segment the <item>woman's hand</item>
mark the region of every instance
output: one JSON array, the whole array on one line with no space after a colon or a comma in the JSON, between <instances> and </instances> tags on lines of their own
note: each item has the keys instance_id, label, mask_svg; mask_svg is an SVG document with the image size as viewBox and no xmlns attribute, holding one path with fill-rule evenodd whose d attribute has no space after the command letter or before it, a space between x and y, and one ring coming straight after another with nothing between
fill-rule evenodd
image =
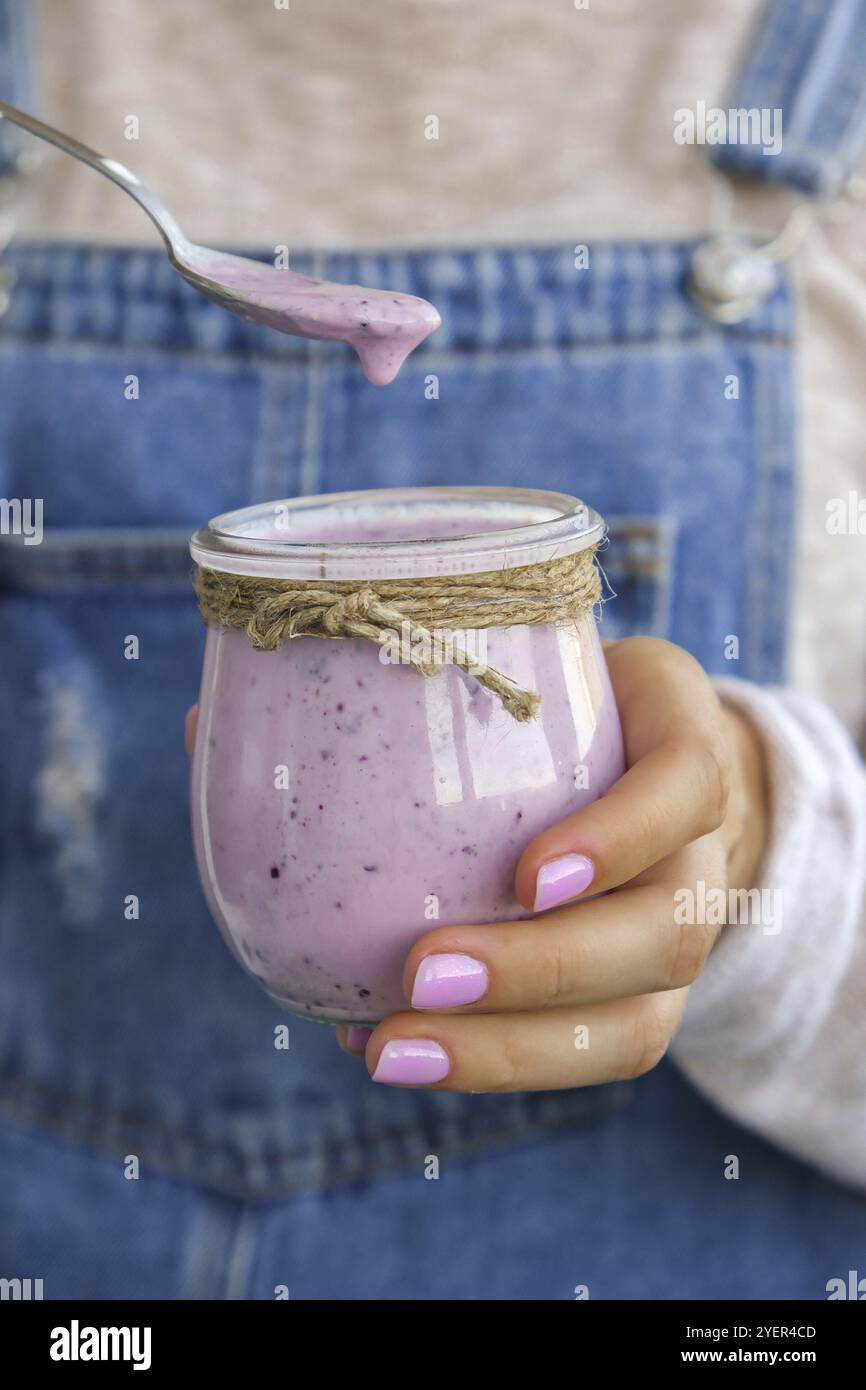
<instances>
[{"instance_id":1,"label":"woman's hand","mask_svg":"<svg viewBox=\"0 0 866 1390\"><path fill-rule=\"evenodd\" d=\"M688 988L704 965L719 929L705 924L677 925L674 896L680 889L750 887L765 840L766 800L759 740L738 716L723 710L705 673L685 651L659 640L637 638L608 646L607 659L624 730L628 771L604 797L542 833L524 850L516 869L515 894L527 912L550 909L530 920L491 925L438 927L422 937L408 954L404 977L405 998L415 1007L386 1019L373 1030L339 1028L338 1038L345 1051L363 1054L373 1079L386 1083L467 1092L526 1091L580 1086L640 1076L661 1060L680 1021Z\"/></svg>"}]
</instances>

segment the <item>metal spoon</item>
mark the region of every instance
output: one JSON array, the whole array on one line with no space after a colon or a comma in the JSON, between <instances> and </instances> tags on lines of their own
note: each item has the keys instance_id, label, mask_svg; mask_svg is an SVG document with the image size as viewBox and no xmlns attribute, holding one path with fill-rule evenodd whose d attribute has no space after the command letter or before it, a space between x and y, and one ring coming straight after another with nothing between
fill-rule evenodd
<instances>
[{"instance_id":1,"label":"metal spoon","mask_svg":"<svg viewBox=\"0 0 866 1390\"><path fill-rule=\"evenodd\" d=\"M101 173L123 189L145 211L161 235L170 263L188 283L223 307L252 322L264 324L288 334L315 339L347 342L356 350L367 378L376 386L392 382L408 354L442 323L436 308L423 299L402 293L339 285L191 243L160 200L125 166L100 154L27 113L0 100L0 115Z\"/></svg>"}]
</instances>

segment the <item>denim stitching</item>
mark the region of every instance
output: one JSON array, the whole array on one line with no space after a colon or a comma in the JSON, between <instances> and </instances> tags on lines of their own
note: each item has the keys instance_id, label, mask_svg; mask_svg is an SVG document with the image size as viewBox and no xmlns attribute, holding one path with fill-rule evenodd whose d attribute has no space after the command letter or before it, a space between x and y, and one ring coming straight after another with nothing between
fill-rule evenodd
<instances>
[{"instance_id":1,"label":"denim stitching","mask_svg":"<svg viewBox=\"0 0 866 1390\"><path fill-rule=\"evenodd\" d=\"M445 322L431 343L449 347L478 343L478 316L489 302L497 317L500 346L550 342L549 306L560 316L553 341L559 347L592 341L593 307L599 313L596 331L610 340L611 318L606 297L615 288L625 319L633 311L642 318L648 292L650 317L687 276L694 242L672 242L659 245L636 243L624 248L611 244L594 246L589 270L562 273L567 250L562 246L466 251L450 276L435 269L442 256L421 252L411 253L404 260L411 291L438 302ZM181 283L158 251L132 252L108 248L93 259L104 277L99 291L81 290L81 250L75 249L46 258L35 247L13 246L8 257L19 277L3 335L26 340L56 341L57 308L64 305L68 317L66 335L74 333L73 346L83 338L104 343L130 343L129 314L140 305L155 314L149 334L143 318L138 326L150 340L134 344L138 353L156 345L175 356L236 357L246 361L283 361L305 366L309 350L274 332L263 350L261 331L224 313ZM648 338L691 336L702 320L684 293L678 298L676 319L668 321L665 334L649 331ZM481 277L481 267L491 283L491 263L499 266L502 280L515 288L505 312ZM92 306L98 300L119 307L113 331L94 334ZM355 279L360 257L347 255L325 259L319 267L334 275L343 271ZM173 328L193 339L177 348L151 336L170 314ZM533 295L520 294L527 252L540 262ZM761 336L767 323L762 309L734 331L746 336ZM130 264L143 266L152 273L147 286L129 291ZM391 279L391 262L381 257L381 276ZM206 342L196 344L196 334L205 332ZM426 344L413 357L430 351ZM213 338L214 324L222 330Z\"/></svg>"},{"instance_id":2,"label":"denim stitching","mask_svg":"<svg viewBox=\"0 0 866 1390\"><path fill-rule=\"evenodd\" d=\"M616 1083L603 1087L574 1090L557 1097L515 1096L504 1117L478 1121L471 1116L460 1116L459 1124L436 1113L393 1130L378 1129L373 1145L371 1135L353 1133L349 1139L327 1139L300 1150L284 1149L247 1155L229 1142L194 1132L172 1131L151 1116L136 1117L107 1106L100 1122L100 1106L66 1090L7 1073L1 1079L17 1086L19 1095L0 1097L0 1112L11 1121L120 1156L139 1151L146 1136L147 1167L209 1185L228 1195L265 1200L313 1190L325 1190L405 1167L433 1145L440 1156L468 1154L573 1124L589 1124L612 1116L633 1100L634 1083ZM260 1175L254 1182L250 1170Z\"/></svg>"}]
</instances>

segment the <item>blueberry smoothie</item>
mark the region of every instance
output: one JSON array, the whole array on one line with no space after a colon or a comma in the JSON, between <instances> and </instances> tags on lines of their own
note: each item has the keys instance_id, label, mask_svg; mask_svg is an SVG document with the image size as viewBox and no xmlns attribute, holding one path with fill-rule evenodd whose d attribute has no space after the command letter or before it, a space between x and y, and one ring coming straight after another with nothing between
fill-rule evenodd
<instances>
[{"instance_id":1,"label":"blueberry smoothie","mask_svg":"<svg viewBox=\"0 0 866 1390\"><path fill-rule=\"evenodd\" d=\"M408 666L384 662L372 641L297 637L274 651L254 651L244 631L208 628L193 774L192 811L197 862L211 910L233 952L275 1000L298 1015L333 1022L373 1023L406 1005L401 982L406 953L418 937L438 924L501 922L526 915L513 895L513 874L521 851L537 833L605 792L624 770L622 736L593 613L556 625L487 628L485 661L542 696L539 714L519 724L488 691L453 665L426 679ZM308 538L337 560L341 542L393 543L421 536L467 554L486 523L457 497L442 515L371 518L360 503L352 517L324 510Z\"/></svg>"}]
</instances>

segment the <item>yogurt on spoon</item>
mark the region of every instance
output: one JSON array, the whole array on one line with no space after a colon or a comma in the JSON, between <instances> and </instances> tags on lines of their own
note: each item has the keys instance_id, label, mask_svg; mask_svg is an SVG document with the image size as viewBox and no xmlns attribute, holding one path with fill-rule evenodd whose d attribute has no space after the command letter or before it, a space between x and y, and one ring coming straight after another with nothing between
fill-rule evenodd
<instances>
[{"instance_id":1,"label":"yogurt on spoon","mask_svg":"<svg viewBox=\"0 0 866 1390\"><path fill-rule=\"evenodd\" d=\"M177 267L186 279L200 290L207 281L220 290L219 302L248 321L264 324L285 333L312 339L345 342L355 349L366 376L373 385L384 386L392 382L409 354L442 323L439 313L428 301L403 293L333 283L230 254L190 245L184 264Z\"/></svg>"},{"instance_id":2,"label":"yogurt on spoon","mask_svg":"<svg viewBox=\"0 0 866 1390\"><path fill-rule=\"evenodd\" d=\"M250 321L270 326L285 333L315 339L343 341L355 348L370 383L384 386L393 380L409 353L442 323L434 306L419 298L405 294L335 284L195 244L188 239L169 211L129 168L0 99L0 115L109 178L138 203L161 233L171 264L193 286L222 306Z\"/></svg>"}]
</instances>

